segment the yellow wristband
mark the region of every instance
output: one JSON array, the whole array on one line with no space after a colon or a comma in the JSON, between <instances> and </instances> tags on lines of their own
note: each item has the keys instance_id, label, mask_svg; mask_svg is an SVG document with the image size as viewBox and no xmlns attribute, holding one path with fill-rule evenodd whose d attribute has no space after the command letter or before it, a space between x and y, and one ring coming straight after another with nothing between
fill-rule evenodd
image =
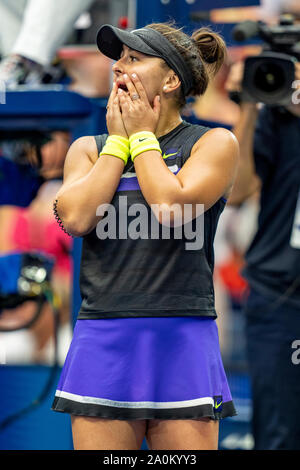
<instances>
[{"instance_id":1,"label":"yellow wristband","mask_svg":"<svg viewBox=\"0 0 300 470\"><path fill-rule=\"evenodd\" d=\"M99 155L99 156L104 155L111 155L119 158L123 160L126 166L129 157L130 155L129 144L129 140L121 136L116 135L112 135L107 138L106 142Z\"/></svg>"},{"instance_id":2,"label":"yellow wristband","mask_svg":"<svg viewBox=\"0 0 300 470\"><path fill-rule=\"evenodd\" d=\"M154 133L147 131L142 131L131 135L129 139L130 151L132 161L140 154L147 151L154 150L158 151L162 154L159 143Z\"/></svg>"}]
</instances>

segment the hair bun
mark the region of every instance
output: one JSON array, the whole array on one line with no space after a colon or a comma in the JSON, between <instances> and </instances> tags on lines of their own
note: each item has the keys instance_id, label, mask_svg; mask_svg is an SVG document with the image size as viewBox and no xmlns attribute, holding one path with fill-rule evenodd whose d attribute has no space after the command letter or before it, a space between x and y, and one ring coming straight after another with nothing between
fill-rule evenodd
<instances>
[{"instance_id":1,"label":"hair bun","mask_svg":"<svg viewBox=\"0 0 300 470\"><path fill-rule=\"evenodd\" d=\"M196 31L192 35L192 40L196 45L198 49L199 54L202 60L208 64L214 64L212 68L213 74L216 74L222 65L225 59L226 55L226 46L225 42L221 36L217 33L213 31L208 27L203 27Z\"/></svg>"}]
</instances>

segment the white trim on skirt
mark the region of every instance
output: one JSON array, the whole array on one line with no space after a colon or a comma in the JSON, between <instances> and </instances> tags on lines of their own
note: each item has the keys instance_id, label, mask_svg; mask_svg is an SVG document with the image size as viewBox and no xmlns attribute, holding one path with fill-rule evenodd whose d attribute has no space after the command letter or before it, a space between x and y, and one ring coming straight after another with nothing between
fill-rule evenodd
<instances>
[{"instance_id":1,"label":"white trim on skirt","mask_svg":"<svg viewBox=\"0 0 300 470\"><path fill-rule=\"evenodd\" d=\"M212 397L204 397L196 399L187 400L170 402L153 402L149 401L133 402L117 401L113 400L94 397L83 396L59 390L57 390L55 396L59 398L63 398L78 402L80 403L101 405L114 407L131 408L146 408L167 409L189 407L197 406L202 405L210 405L214 406L214 401Z\"/></svg>"}]
</instances>

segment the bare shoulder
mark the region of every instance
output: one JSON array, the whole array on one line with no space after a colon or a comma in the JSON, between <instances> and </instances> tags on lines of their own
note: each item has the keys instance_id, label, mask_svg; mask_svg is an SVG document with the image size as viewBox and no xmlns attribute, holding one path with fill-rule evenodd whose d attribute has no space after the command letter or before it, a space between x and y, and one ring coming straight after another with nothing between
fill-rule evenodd
<instances>
[{"instance_id":1,"label":"bare shoulder","mask_svg":"<svg viewBox=\"0 0 300 470\"><path fill-rule=\"evenodd\" d=\"M228 142L237 142L237 139L235 135L229 129L221 127L217 127L209 130L204 136L210 136L208 137L214 136L214 138L216 138L221 139L225 141L228 140Z\"/></svg>"},{"instance_id":2,"label":"bare shoulder","mask_svg":"<svg viewBox=\"0 0 300 470\"><path fill-rule=\"evenodd\" d=\"M67 153L64 166L64 175L65 177L74 171L80 168L84 168L93 166L97 160L98 156L97 147L95 139L93 136L84 136L75 140L71 145Z\"/></svg>"},{"instance_id":3,"label":"bare shoulder","mask_svg":"<svg viewBox=\"0 0 300 470\"><path fill-rule=\"evenodd\" d=\"M199 174L200 179L206 182L206 187L205 192L207 196L212 189L211 197L207 199L206 206L210 208L212 201L215 201L222 196L227 197L233 185L238 165L239 157L239 145L237 140L233 133L225 128L218 127L209 130L197 140L192 149L190 158L188 158L181 171L181 177L191 178L196 182Z\"/></svg>"},{"instance_id":4,"label":"bare shoulder","mask_svg":"<svg viewBox=\"0 0 300 470\"><path fill-rule=\"evenodd\" d=\"M68 156L72 155L72 159L77 157L75 156L82 156L84 155L90 159L93 164L97 161L98 155L97 147L96 142L94 136L84 136L75 140L71 145L68 154Z\"/></svg>"},{"instance_id":5,"label":"bare shoulder","mask_svg":"<svg viewBox=\"0 0 300 470\"><path fill-rule=\"evenodd\" d=\"M214 149L218 149L221 154L227 153L237 158L239 153L239 144L237 139L235 135L229 130L225 128L220 127L216 127L211 129L204 134L195 144L193 148L193 151L204 145L206 146L208 145Z\"/></svg>"}]
</instances>

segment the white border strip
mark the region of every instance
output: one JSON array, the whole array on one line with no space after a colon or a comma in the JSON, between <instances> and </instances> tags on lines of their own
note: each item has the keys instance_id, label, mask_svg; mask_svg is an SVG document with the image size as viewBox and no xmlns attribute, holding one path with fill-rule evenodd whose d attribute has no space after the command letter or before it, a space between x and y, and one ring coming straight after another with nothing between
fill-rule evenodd
<instances>
[{"instance_id":1,"label":"white border strip","mask_svg":"<svg viewBox=\"0 0 300 470\"><path fill-rule=\"evenodd\" d=\"M112 407L133 408L148 408L167 409L189 407L210 404L214 406L213 398L209 397L205 397L191 400L180 401L170 402L152 402L148 401L142 402L134 402L116 401L112 400L93 397L83 396L59 390L57 390L55 395L56 397L68 399L74 401L85 404L92 404L108 406Z\"/></svg>"}]
</instances>

